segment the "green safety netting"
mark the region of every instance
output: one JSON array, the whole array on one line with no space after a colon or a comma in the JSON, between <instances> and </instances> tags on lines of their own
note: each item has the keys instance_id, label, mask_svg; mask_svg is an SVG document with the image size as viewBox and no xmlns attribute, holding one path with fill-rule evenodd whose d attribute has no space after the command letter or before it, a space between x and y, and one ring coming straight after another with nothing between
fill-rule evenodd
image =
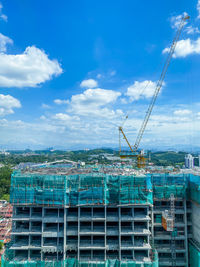
<instances>
[{"instance_id":1,"label":"green safety netting","mask_svg":"<svg viewBox=\"0 0 200 267\"><path fill-rule=\"evenodd\" d=\"M187 196L188 198L200 203L200 185L198 176L181 174L182 175L156 174L148 174L145 176L135 176L111 175L99 173L72 175L39 175L35 173L24 173L20 171L15 171L12 175L11 181L10 200L12 204L25 204L54 205L68 205L72 206L77 205L88 205L93 204L99 205L110 204L115 205L122 204L153 204L153 199L169 199L172 193L177 198L184 198Z\"/></svg>"},{"instance_id":2,"label":"green safety netting","mask_svg":"<svg viewBox=\"0 0 200 267\"><path fill-rule=\"evenodd\" d=\"M64 261L50 261L52 262L44 261L25 261L21 262L13 261L6 261L3 256L2 259L1 267L158 267L158 259L155 260L155 261L143 263L138 263L134 261L127 261L111 260L107 260L104 262L95 262L91 263L87 262L82 262L75 259L67 259Z\"/></svg>"},{"instance_id":3,"label":"green safety netting","mask_svg":"<svg viewBox=\"0 0 200 267\"><path fill-rule=\"evenodd\" d=\"M39 175L32 173L24 174L19 171L15 171L12 175L11 181L10 200L11 204L35 204L56 206L57 205L68 205L72 206L79 205L89 205L91 204L95 205L110 204L114 205L121 204L153 204L153 195L151 182L151 178L147 176L142 177L134 176L114 176L100 173L94 174L89 174L71 175L67 176L63 175Z\"/></svg>"},{"instance_id":4,"label":"green safety netting","mask_svg":"<svg viewBox=\"0 0 200 267\"><path fill-rule=\"evenodd\" d=\"M190 241L189 243L189 257L190 267L199 267L200 265L200 250L198 250Z\"/></svg>"},{"instance_id":5,"label":"green safety netting","mask_svg":"<svg viewBox=\"0 0 200 267\"><path fill-rule=\"evenodd\" d=\"M190 174L190 179L188 189L188 198L198 203L199 205L200 203L200 178L199 176L191 175Z\"/></svg>"},{"instance_id":6,"label":"green safety netting","mask_svg":"<svg viewBox=\"0 0 200 267\"><path fill-rule=\"evenodd\" d=\"M175 198L185 198L186 196L187 187L188 183L189 176L187 175L182 174L178 175L162 174L152 174L151 176L153 187L153 195L155 199L169 199L171 195L172 194L173 194Z\"/></svg>"},{"instance_id":7,"label":"green safety netting","mask_svg":"<svg viewBox=\"0 0 200 267\"><path fill-rule=\"evenodd\" d=\"M160 214L156 214L154 215L155 217L154 222L157 223L162 223L162 215Z\"/></svg>"},{"instance_id":8,"label":"green safety netting","mask_svg":"<svg viewBox=\"0 0 200 267\"><path fill-rule=\"evenodd\" d=\"M79 261L75 258L67 258L66 260L60 261L32 261L34 260L28 261L19 261L15 260L14 256L14 251L9 249L9 248L12 244L12 240L7 246L7 250L6 248L4 255L2 257L1 267L80 267L78 266L85 267L116 267L120 266L127 267L125 266L132 267L158 267L158 254L155 248L152 249L152 261L150 262L137 263L136 261L127 260L125 261L120 261L116 259L109 259L105 261L97 262L92 262L94 263Z\"/></svg>"},{"instance_id":9,"label":"green safety netting","mask_svg":"<svg viewBox=\"0 0 200 267\"><path fill-rule=\"evenodd\" d=\"M65 205L104 204L153 204L153 198L158 199L169 199L172 193L177 198L187 198L200 203L200 180L199 176L184 174L177 175L161 174L148 174L145 176L140 177L136 176L110 175L99 173L72 175L67 176L63 175L39 175L35 173L24 173L20 171L15 171L12 175L11 181L10 200L12 204L23 204L58 205Z\"/></svg>"}]
</instances>

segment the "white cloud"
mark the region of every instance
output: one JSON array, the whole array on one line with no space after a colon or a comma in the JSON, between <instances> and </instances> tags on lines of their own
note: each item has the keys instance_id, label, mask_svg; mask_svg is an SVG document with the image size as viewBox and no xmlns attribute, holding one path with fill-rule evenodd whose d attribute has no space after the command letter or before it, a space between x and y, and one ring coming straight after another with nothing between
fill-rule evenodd
<instances>
[{"instance_id":1,"label":"white cloud","mask_svg":"<svg viewBox=\"0 0 200 267\"><path fill-rule=\"evenodd\" d=\"M56 114L52 117L52 118L59 121L66 122L66 123L71 122L80 121L80 118L77 116L73 116L69 115L66 113L58 113Z\"/></svg>"},{"instance_id":2,"label":"white cloud","mask_svg":"<svg viewBox=\"0 0 200 267\"><path fill-rule=\"evenodd\" d=\"M198 14L197 18L200 19L200 0L198 0L197 7Z\"/></svg>"},{"instance_id":3,"label":"white cloud","mask_svg":"<svg viewBox=\"0 0 200 267\"><path fill-rule=\"evenodd\" d=\"M41 120L46 120L46 116L42 115L40 117Z\"/></svg>"},{"instance_id":4,"label":"white cloud","mask_svg":"<svg viewBox=\"0 0 200 267\"><path fill-rule=\"evenodd\" d=\"M55 98L54 103L58 105L68 104L70 102L67 100L56 99Z\"/></svg>"},{"instance_id":5,"label":"white cloud","mask_svg":"<svg viewBox=\"0 0 200 267\"><path fill-rule=\"evenodd\" d=\"M173 16L170 18L171 26L173 29L177 29L179 26L181 22L182 18L188 15L186 12L181 13L183 14L177 16ZM187 22L187 20L185 23L186 26Z\"/></svg>"},{"instance_id":6,"label":"white cloud","mask_svg":"<svg viewBox=\"0 0 200 267\"><path fill-rule=\"evenodd\" d=\"M103 106L101 110L107 109L109 112L113 111L115 115L102 117L96 114L81 115L67 112L65 113L49 114L41 116L39 121L36 120L28 122L19 121L8 121L4 119L0 120L0 146L16 148L23 148L28 147L39 148L43 148L51 146L59 148L74 149L80 149L86 147L100 147L104 146L111 147L118 147L118 127L122 122L121 110L111 110L109 106ZM200 146L199 136L200 128L199 118L198 114L199 110L199 105L197 103L191 107L184 105L173 106L175 105L156 106L147 126L144 136L141 143L141 148L159 148L163 149L165 145L175 149L177 144L185 145L190 144L191 136L191 129L194 128L195 146ZM124 126L124 130L127 136L129 141L133 144L139 129L143 120L143 116L146 110L146 106L137 106L137 112L131 113ZM177 110L191 110L195 120L192 120L188 113L182 116L173 114ZM126 144L123 141L123 146Z\"/></svg>"},{"instance_id":7,"label":"white cloud","mask_svg":"<svg viewBox=\"0 0 200 267\"><path fill-rule=\"evenodd\" d=\"M0 33L0 52L6 52L7 48L8 43L9 44L13 44L13 40L6 36Z\"/></svg>"},{"instance_id":8,"label":"white cloud","mask_svg":"<svg viewBox=\"0 0 200 267\"><path fill-rule=\"evenodd\" d=\"M73 95L69 103L69 111L81 115L95 115L104 116L108 115L112 116L116 113L112 110L110 110L106 107L106 105L114 103L121 94L122 93L111 90L107 90L99 88L95 89L89 89L85 90L82 94Z\"/></svg>"},{"instance_id":9,"label":"white cloud","mask_svg":"<svg viewBox=\"0 0 200 267\"><path fill-rule=\"evenodd\" d=\"M127 99L125 98L121 98L120 100L121 104L128 104Z\"/></svg>"},{"instance_id":10,"label":"white cloud","mask_svg":"<svg viewBox=\"0 0 200 267\"><path fill-rule=\"evenodd\" d=\"M135 81L133 85L129 86L127 90L126 95L129 96L131 101L147 98L148 98L152 97L155 91L156 86L156 82L153 82L149 80L146 80L142 82L136 81Z\"/></svg>"},{"instance_id":11,"label":"white cloud","mask_svg":"<svg viewBox=\"0 0 200 267\"><path fill-rule=\"evenodd\" d=\"M174 113L174 115L181 116L183 116L188 115L192 113L192 111L187 109L178 109L180 110L175 110Z\"/></svg>"},{"instance_id":12,"label":"white cloud","mask_svg":"<svg viewBox=\"0 0 200 267\"><path fill-rule=\"evenodd\" d=\"M21 106L21 104L19 100L15 98L10 95L6 95L0 94L0 116L3 116L14 113L13 109L16 108L20 108Z\"/></svg>"},{"instance_id":13,"label":"white cloud","mask_svg":"<svg viewBox=\"0 0 200 267\"><path fill-rule=\"evenodd\" d=\"M181 21L183 17L187 16L189 15L185 12L183 12L183 14L176 16L172 16L170 19L170 21L172 29L178 29L180 25ZM187 34L191 34L200 33L199 29L197 29L199 28L191 25L190 26L184 27L183 31L187 33ZM188 24L188 21L185 21L184 25Z\"/></svg>"},{"instance_id":14,"label":"white cloud","mask_svg":"<svg viewBox=\"0 0 200 267\"><path fill-rule=\"evenodd\" d=\"M41 105L41 108L45 109L49 109L52 108L48 105L44 103Z\"/></svg>"},{"instance_id":15,"label":"white cloud","mask_svg":"<svg viewBox=\"0 0 200 267\"><path fill-rule=\"evenodd\" d=\"M1 13L0 18L6 22L8 21L8 17L4 14L2 14Z\"/></svg>"},{"instance_id":16,"label":"white cloud","mask_svg":"<svg viewBox=\"0 0 200 267\"><path fill-rule=\"evenodd\" d=\"M15 55L10 55L2 53L0 55L0 87L34 87L44 82L50 80L54 76L56 76L62 73L62 69L59 63L55 60L50 60L44 51L43 51L33 46L27 47L24 53Z\"/></svg>"},{"instance_id":17,"label":"white cloud","mask_svg":"<svg viewBox=\"0 0 200 267\"><path fill-rule=\"evenodd\" d=\"M196 40L192 40L189 38L187 39L178 41L177 43L173 57L185 57L189 55L198 54L200 54L200 38L199 38ZM170 49L169 48L165 48L163 51L163 53L168 53Z\"/></svg>"},{"instance_id":18,"label":"white cloud","mask_svg":"<svg viewBox=\"0 0 200 267\"><path fill-rule=\"evenodd\" d=\"M97 80L96 82L94 79L86 79L88 80L83 80L80 85L80 87L85 88L94 88L98 86Z\"/></svg>"},{"instance_id":19,"label":"white cloud","mask_svg":"<svg viewBox=\"0 0 200 267\"><path fill-rule=\"evenodd\" d=\"M7 22L8 18L5 14L2 13L3 6L1 2L0 5L0 18L6 22Z\"/></svg>"},{"instance_id":20,"label":"white cloud","mask_svg":"<svg viewBox=\"0 0 200 267\"><path fill-rule=\"evenodd\" d=\"M123 112L119 109L115 110L112 109L112 105L116 102L117 98L121 95L121 93L115 91L98 88L94 89L89 89L85 90L82 94L74 95L72 96L68 107L67 112L88 118L88 120L91 120L91 118L98 118L96 119L105 118L110 119L115 117L122 116Z\"/></svg>"},{"instance_id":21,"label":"white cloud","mask_svg":"<svg viewBox=\"0 0 200 267\"><path fill-rule=\"evenodd\" d=\"M61 121L65 120L63 121L68 120L71 118L68 114L61 113L58 113L53 117L56 119L63 120Z\"/></svg>"},{"instance_id":22,"label":"white cloud","mask_svg":"<svg viewBox=\"0 0 200 267\"><path fill-rule=\"evenodd\" d=\"M197 28L199 27L195 27L189 26L185 28L185 30L187 34L191 34L200 33L199 29Z\"/></svg>"},{"instance_id":23,"label":"white cloud","mask_svg":"<svg viewBox=\"0 0 200 267\"><path fill-rule=\"evenodd\" d=\"M102 78L102 74L97 74L97 76L95 76L99 79Z\"/></svg>"}]
</instances>

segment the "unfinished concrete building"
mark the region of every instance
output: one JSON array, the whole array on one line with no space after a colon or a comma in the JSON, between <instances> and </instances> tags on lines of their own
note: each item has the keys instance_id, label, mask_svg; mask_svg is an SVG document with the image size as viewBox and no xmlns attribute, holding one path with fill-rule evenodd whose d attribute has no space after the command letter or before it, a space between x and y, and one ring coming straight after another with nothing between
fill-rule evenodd
<instances>
[{"instance_id":1,"label":"unfinished concrete building","mask_svg":"<svg viewBox=\"0 0 200 267\"><path fill-rule=\"evenodd\" d=\"M121 170L109 170L79 169L64 169L49 168L24 171L17 171L12 175L11 196L11 201L14 206L13 217L12 240L3 258L3 267L18 263L33 267L35 263L47 263L53 266L88 266L92 265L97 266L152 266L190 266L199 266L191 265L191 261L188 257L189 245L194 254L198 252L198 239L195 238L194 231L198 232L198 237L200 236L199 229L192 228L192 224L196 217L192 214L192 210L199 207L196 199L199 192L194 177L190 175L146 175L136 176L131 173L125 173ZM174 196L173 206L175 219L173 231L166 231L163 226L162 219L163 211L170 211L172 207L171 195ZM193 208L193 201L197 207Z\"/></svg>"}]
</instances>

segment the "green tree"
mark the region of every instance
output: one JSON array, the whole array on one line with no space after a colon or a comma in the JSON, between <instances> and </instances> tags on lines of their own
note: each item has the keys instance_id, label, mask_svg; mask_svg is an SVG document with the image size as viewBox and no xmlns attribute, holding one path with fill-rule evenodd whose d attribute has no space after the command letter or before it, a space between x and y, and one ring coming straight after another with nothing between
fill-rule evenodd
<instances>
[{"instance_id":1,"label":"green tree","mask_svg":"<svg viewBox=\"0 0 200 267\"><path fill-rule=\"evenodd\" d=\"M0 241L0 252L2 250L4 246L3 242Z\"/></svg>"},{"instance_id":2,"label":"green tree","mask_svg":"<svg viewBox=\"0 0 200 267\"><path fill-rule=\"evenodd\" d=\"M0 199L4 199L4 196L6 200L9 200L10 183L10 179L12 171L9 167L5 166L5 167L0 168Z\"/></svg>"}]
</instances>

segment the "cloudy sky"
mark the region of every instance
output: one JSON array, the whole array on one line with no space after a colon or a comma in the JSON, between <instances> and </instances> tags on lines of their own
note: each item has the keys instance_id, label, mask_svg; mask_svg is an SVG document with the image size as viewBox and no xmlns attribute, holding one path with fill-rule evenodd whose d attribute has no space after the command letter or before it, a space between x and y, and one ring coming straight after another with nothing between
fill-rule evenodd
<instances>
[{"instance_id":1,"label":"cloudy sky","mask_svg":"<svg viewBox=\"0 0 200 267\"><path fill-rule=\"evenodd\" d=\"M50 147L67 149L101 147L118 147L118 126L123 125L124 129L131 144L134 142L150 101L167 55L168 50L183 14L188 13L191 17L190 21L185 26L166 76L165 83L160 93L148 125L141 143L141 147L148 148L161 148L187 146L200 146L200 0L164 1L107 0L95 1L90 0L80 1L61 0L56 2L52 0L16 0L8 1L4 0L0 6L0 149L18 149L29 148L34 149Z\"/></svg>"}]
</instances>

